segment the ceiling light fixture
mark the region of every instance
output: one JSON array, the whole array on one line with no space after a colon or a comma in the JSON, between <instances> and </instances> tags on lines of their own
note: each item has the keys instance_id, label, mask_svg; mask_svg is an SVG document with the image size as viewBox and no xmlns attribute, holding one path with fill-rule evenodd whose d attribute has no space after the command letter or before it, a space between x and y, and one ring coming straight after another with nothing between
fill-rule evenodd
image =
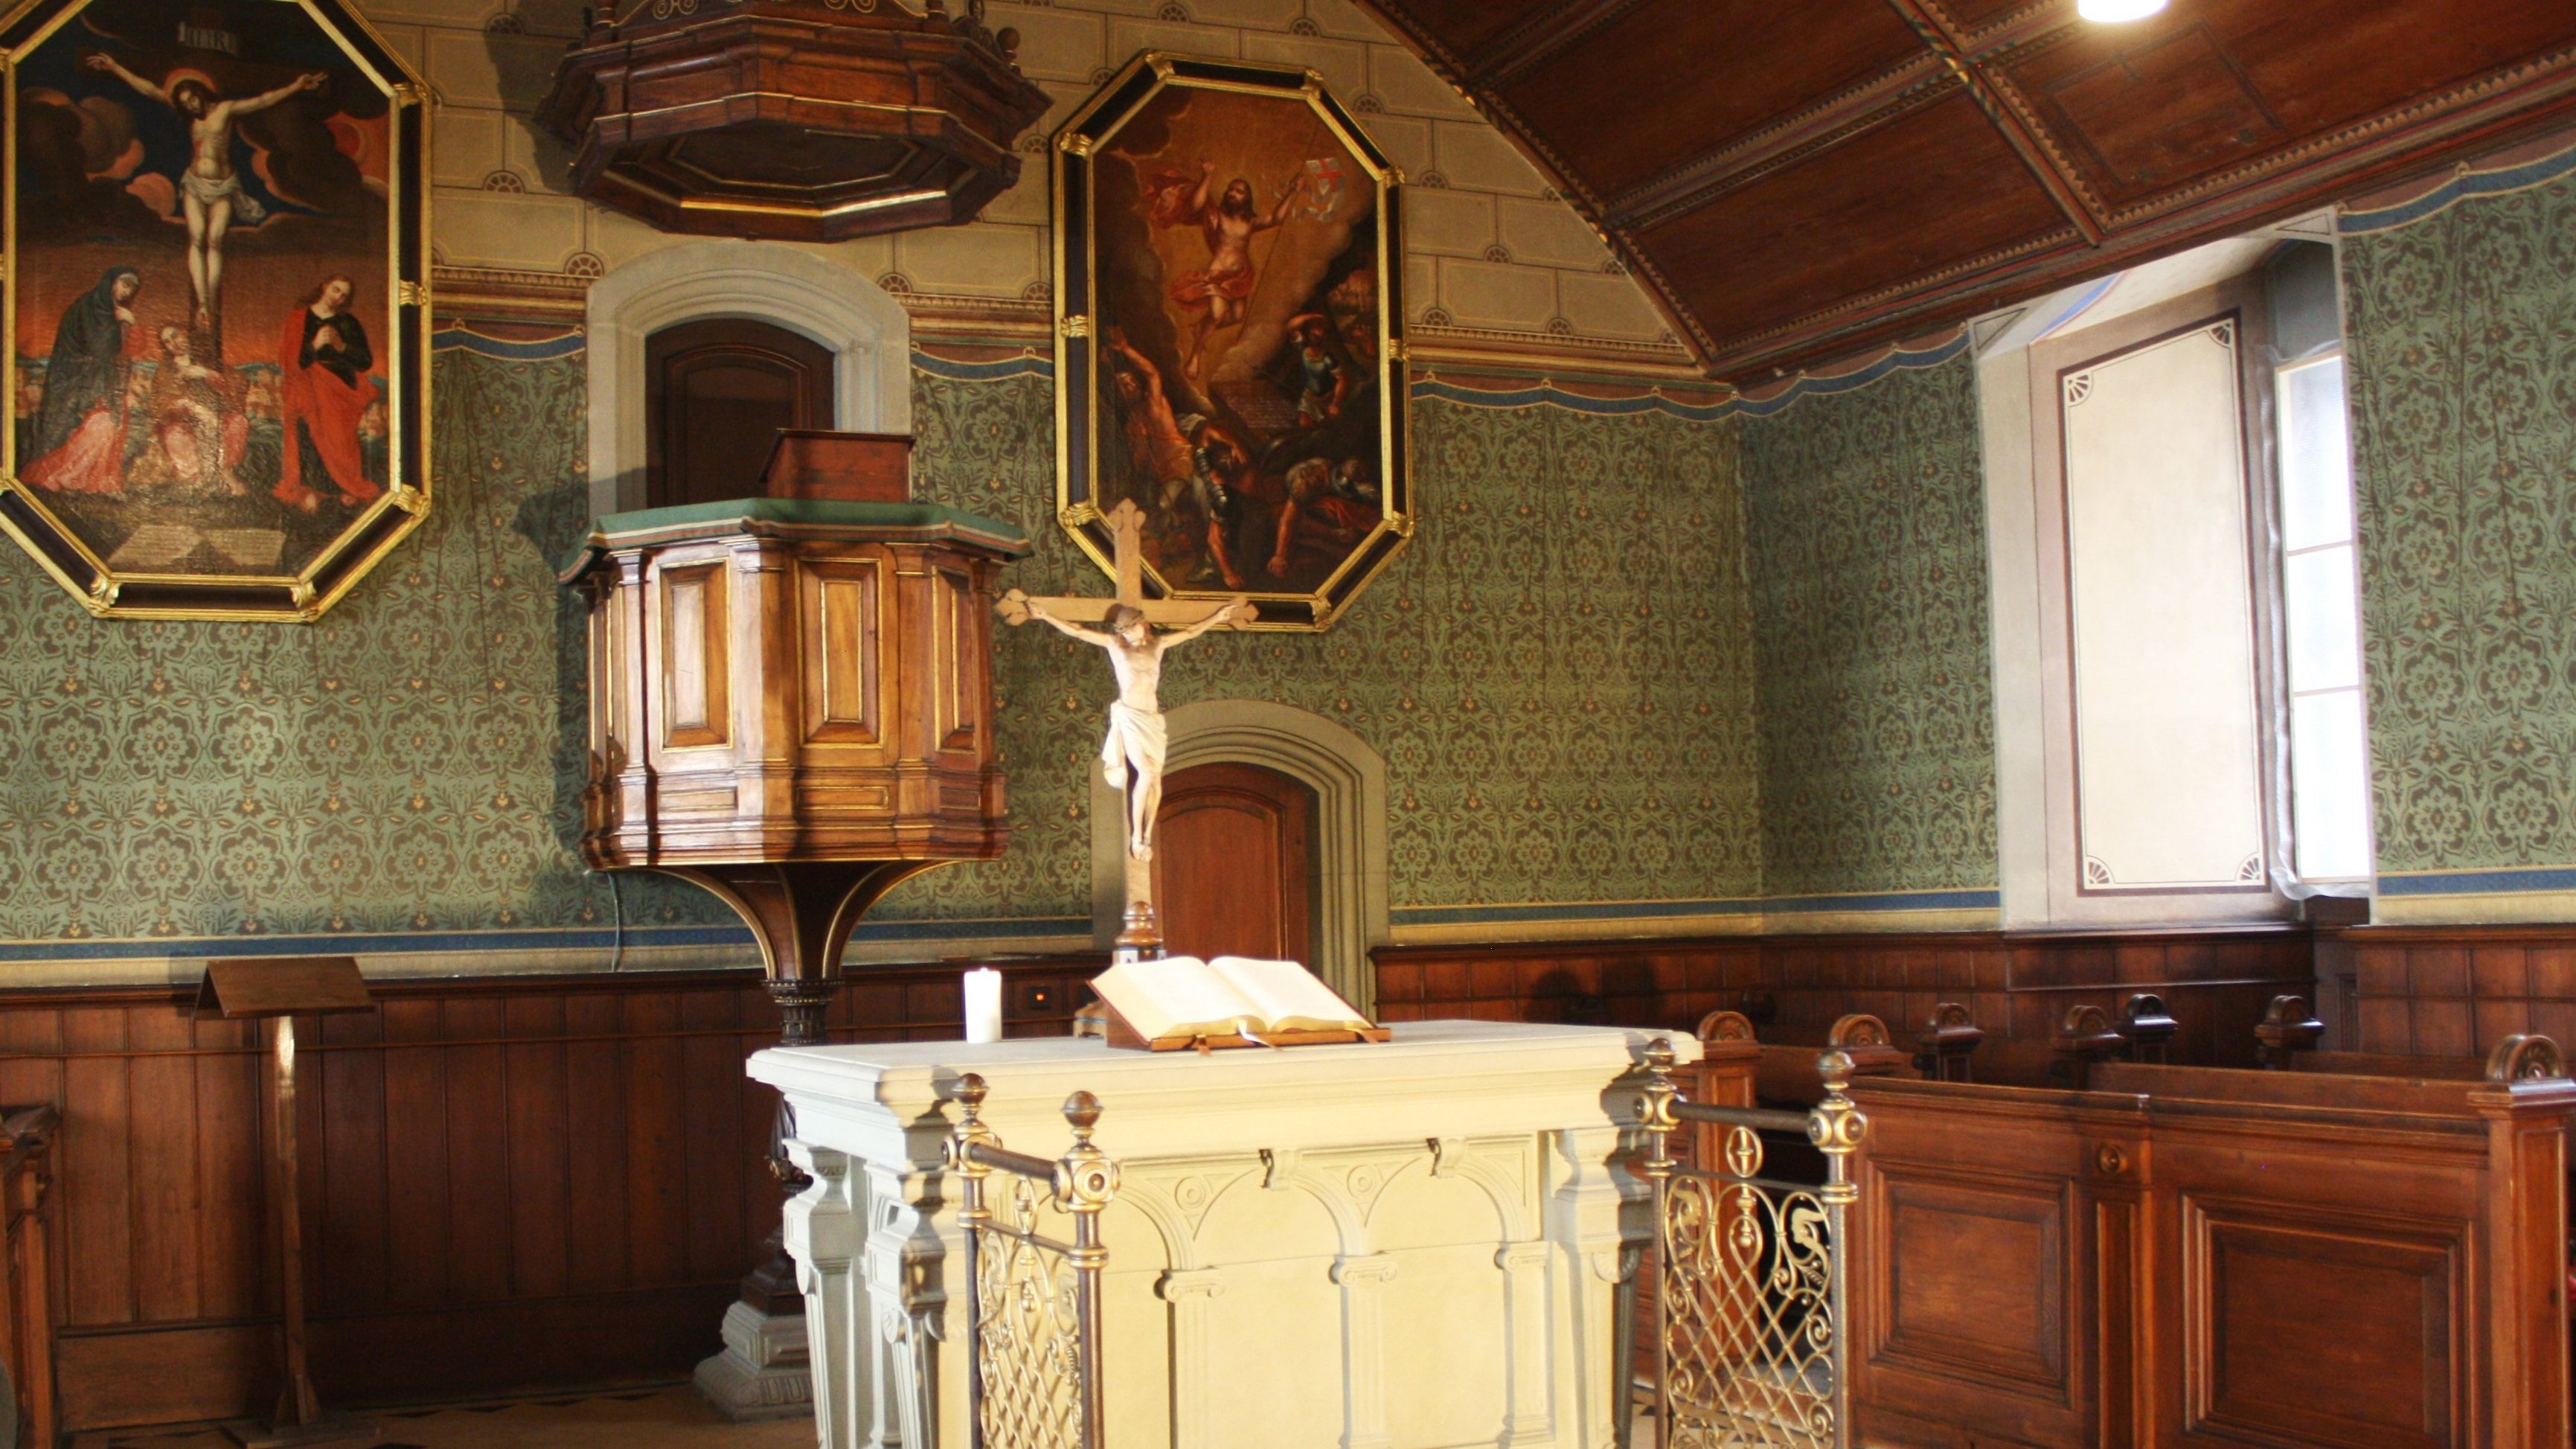
<instances>
[{"instance_id":1,"label":"ceiling light fixture","mask_svg":"<svg viewBox=\"0 0 2576 1449\"><path fill-rule=\"evenodd\" d=\"M2160 12L2166 8L2167 0L2078 0L2078 13L2084 19L2101 23L2119 23L2139 20Z\"/></svg>"}]
</instances>

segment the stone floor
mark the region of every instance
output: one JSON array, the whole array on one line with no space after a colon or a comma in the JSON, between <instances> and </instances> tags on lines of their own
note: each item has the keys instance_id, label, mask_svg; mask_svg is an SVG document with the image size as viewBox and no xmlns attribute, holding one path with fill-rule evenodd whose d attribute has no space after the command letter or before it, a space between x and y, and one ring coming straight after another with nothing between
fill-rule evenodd
<instances>
[{"instance_id":1,"label":"stone floor","mask_svg":"<svg viewBox=\"0 0 2576 1449\"><path fill-rule=\"evenodd\" d=\"M714 1413L691 1387L677 1386L374 1410L363 1415L379 1431L374 1439L336 1441L336 1449L613 1449L812 1449L816 1433L810 1417L732 1425ZM238 1449L218 1426L194 1425L93 1432L74 1436L71 1449Z\"/></svg>"}]
</instances>

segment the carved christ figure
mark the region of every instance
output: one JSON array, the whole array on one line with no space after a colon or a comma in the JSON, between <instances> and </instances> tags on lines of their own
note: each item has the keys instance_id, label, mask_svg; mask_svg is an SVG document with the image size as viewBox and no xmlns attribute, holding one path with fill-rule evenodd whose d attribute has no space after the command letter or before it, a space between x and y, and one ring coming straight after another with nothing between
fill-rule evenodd
<instances>
[{"instance_id":1,"label":"carved christ figure","mask_svg":"<svg viewBox=\"0 0 2576 1449\"><path fill-rule=\"evenodd\" d=\"M1121 692L1109 710L1109 725L1100 756L1107 782L1124 791L1128 809L1129 854L1138 861L1151 860L1152 828L1159 809L1168 739L1166 724L1157 696L1164 652L1250 611L1245 600L1231 601L1206 618L1188 626L1158 633L1141 610L1127 603L1112 604L1103 616L1104 631L1081 627L1049 611L1040 599L1025 600L1028 617L1039 619L1068 636L1107 652Z\"/></svg>"}]
</instances>

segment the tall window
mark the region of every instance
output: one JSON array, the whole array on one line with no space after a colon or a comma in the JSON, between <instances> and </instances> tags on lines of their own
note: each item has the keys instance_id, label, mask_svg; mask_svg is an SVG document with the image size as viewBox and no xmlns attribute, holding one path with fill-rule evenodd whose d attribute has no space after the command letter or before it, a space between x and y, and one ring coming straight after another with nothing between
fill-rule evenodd
<instances>
[{"instance_id":1,"label":"tall window","mask_svg":"<svg viewBox=\"0 0 2576 1449\"><path fill-rule=\"evenodd\" d=\"M2297 877L2315 883L2359 881L2371 873L2367 764L2362 685L2354 487L2350 470L2344 361L2340 346L2278 367L2275 378L2280 504L2282 618L2286 644L2292 859Z\"/></svg>"},{"instance_id":2,"label":"tall window","mask_svg":"<svg viewBox=\"0 0 2576 1449\"><path fill-rule=\"evenodd\" d=\"M2355 893L2372 871L2354 501L2333 251L2318 242L2258 238L2211 246L2038 309L2028 331L2007 320L1981 362L1995 528L1999 773L2006 920L2017 925L2173 924L2292 917L2303 895ZM2018 469L2028 489L2025 514L2007 492Z\"/></svg>"}]
</instances>

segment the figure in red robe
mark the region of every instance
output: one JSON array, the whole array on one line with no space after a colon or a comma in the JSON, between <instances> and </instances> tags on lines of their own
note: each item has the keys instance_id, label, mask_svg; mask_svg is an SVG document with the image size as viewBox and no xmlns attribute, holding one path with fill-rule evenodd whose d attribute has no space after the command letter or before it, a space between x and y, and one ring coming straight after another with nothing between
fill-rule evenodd
<instances>
[{"instance_id":1,"label":"figure in red robe","mask_svg":"<svg viewBox=\"0 0 2576 1449\"><path fill-rule=\"evenodd\" d=\"M287 319L280 341L282 437L282 478L274 492L280 501L309 513L317 510L327 485L345 506L358 507L376 498L382 490L365 475L359 423L376 390L366 376L374 358L362 324L349 309L355 286L346 276L332 276Z\"/></svg>"}]
</instances>

